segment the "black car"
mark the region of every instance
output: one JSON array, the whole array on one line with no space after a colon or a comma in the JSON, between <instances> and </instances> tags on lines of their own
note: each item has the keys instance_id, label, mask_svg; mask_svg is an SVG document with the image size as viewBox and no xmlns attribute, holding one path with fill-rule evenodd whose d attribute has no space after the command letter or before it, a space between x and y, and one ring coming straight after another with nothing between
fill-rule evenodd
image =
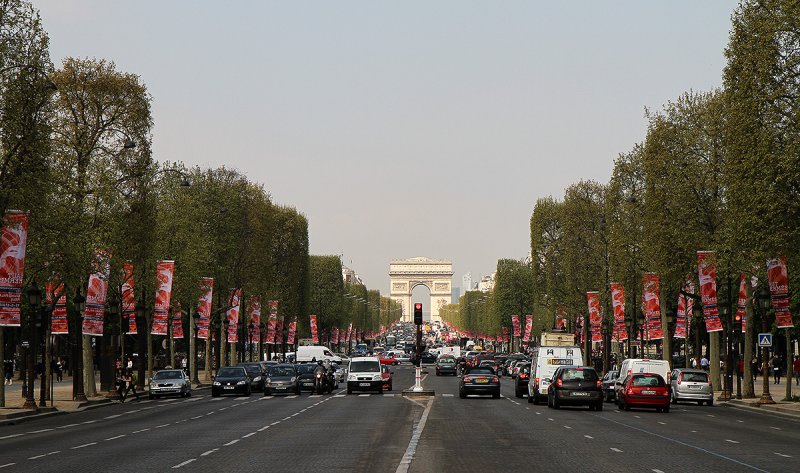
<instances>
[{"instance_id":1,"label":"black car","mask_svg":"<svg viewBox=\"0 0 800 473\"><path fill-rule=\"evenodd\" d=\"M460 378L459 385L459 397L463 399L470 394L476 394L480 395L491 394L495 399L500 398L500 379L492 368L486 367L472 367Z\"/></svg>"},{"instance_id":2,"label":"black car","mask_svg":"<svg viewBox=\"0 0 800 473\"><path fill-rule=\"evenodd\" d=\"M219 369L212 384L212 397L216 397L222 394L235 394L249 396L251 393L251 380L244 367L236 366L238 367L224 367Z\"/></svg>"},{"instance_id":3,"label":"black car","mask_svg":"<svg viewBox=\"0 0 800 473\"><path fill-rule=\"evenodd\" d=\"M266 371L261 363L257 362L245 362L237 364L237 366L245 368L250 378L251 390L257 392L263 391L266 377Z\"/></svg>"},{"instance_id":4,"label":"black car","mask_svg":"<svg viewBox=\"0 0 800 473\"><path fill-rule=\"evenodd\" d=\"M293 364L279 364L270 366L267 372L266 379L263 390L265 396L277 394L300 394L300 386L298 382L298 374Z\"/></svg>"},{"instance_id":5,"label":"black car","mask_svg":"<svg viewBox=\"0 0 800 473\"><path fill-rule=\"evenodd\" d=\"M315 364L308 363L306 364L299 364L295 365L298 376L298 384L301 391L314 391L315 385L315 372L317 365Z\"/></svg>"},{"instance_id":6,"label":"black car","mask_svg":"<svg viewBox=\"0 0 800 473\"><path fill-rule=\"evenodd\" d=\"M607 402L614 402L616 399L616 395L615 384L618 377L619 373L618 371L610 371L606 373L601 382L604 395L604 400Z\"/></svg>"},{"instance_id":7,"label":"black car","mask_svg":"<svg viewBox=\"0 0 800 473\"><path fill-rule=\"evenodd\" d=\"M526 393L527 393L529 380L530 379L531 363L529 362L521 362L523 366L521 366L518 374L515 378L515 396L518 398L523 398Z\"/></svg>"},{"instance_id":8,"label":"black car","mask_svg":"<svg viewBox=\"0 0 800 473\"><path fill-rule=\"evenodd\" d=\"M421 356L421 363L424 364L431 364L435 363L437 359L436 355L433 354L429 352L423 352Z\"/></svg>"},{"instance_id":9,"label":"black car","mask_svg":"<svg viewBox=\"0 0 800 473\"><path fill-rule=\"evenodd\" d=\"M436 376L441 376L447 374L455 376L457 370L457 366L455 358L451 356L444 356L439 358L436 362Z\"/></svg>"},{"instance_id":10,"label":"black car","mask_svg":"<svg viewBox=\"0 0 800 473\"><path fill-rule=\"evenodd\" d=\"M593 367L562 366L555 371L551 379L551 383L548 388L548 406L557 409L565 405L588 405L590 410L602 411L603 407L603 393L600 379Z\"/></svg>"}]
</instances>

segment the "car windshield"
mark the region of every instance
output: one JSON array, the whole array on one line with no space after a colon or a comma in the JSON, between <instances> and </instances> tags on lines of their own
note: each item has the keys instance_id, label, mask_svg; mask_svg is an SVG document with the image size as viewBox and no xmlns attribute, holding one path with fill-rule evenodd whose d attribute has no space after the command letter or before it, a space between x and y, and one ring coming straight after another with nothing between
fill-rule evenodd
<instances>
[{"instance_id":1,"label":"car windshield","mask_svg":"<svg viewBox=\"0 0 800 473\"><path fill-rule=\"evenodd\" d=\"M683 372L681 376L681 381L692 382L699 382L703 383L708 382L708 377L706 373L692 372Z\"/></svg>"},{"instance_id":2,"label":"car windshield","mask_svg":"<svg viewBox=\"0 0 800 473\"><path fill-rule=\"evenodd\" d=\"M299 364L301 365L297 365L297 373L300 374L304 374L313 373L316 368L317 365L313 364Z\"/></svg>"},{"instance_id":3,"label":"car windshield","mask_svg":"<svg viewBox=\"0 0 800 473\"><path fill-rule=\"evenodd\" d=\"M470 370L467 374L471 375L476 374L485 374L492 375L494 374L494 370L488 367L477 367L479 368L474 368Z\"/></svg>"},{"instance_id":4,"label":"car windshield","mask_svg":"<svg viewBox=\"0 0 800 473\"><path fill-rule=\"evenodd\" d=\"M154 375L153 379L157 380L174 379L181 379L182 377L180 371L161 371Z\"/></svg>"},{"instance_id":5,"label":"car windshield","mask_svg":"<svg viewBox=\"0 0 800 473\"><path fill-rule=\"evenodd\" d=\"M261 369L260 365L243 365L242 367L246 370L248 374L252 375L256 375L256 376L261 374Z\"/></svg>"},{"instance_id":6,"label":"car windshield","mask_svg":"<svg viewBox=\"0 0 800 473\"><path fill-rule=\"evenodd\" d=\"M274 377L284 377L295 376L296 373L293 367L287 366L271 366L269 372L269 376Z\"/></svg>"},{"instance_id":7,"label":"car windshield","mask_svg":"<svg viewBox=\"0 0 800 473\"><path fill-rule=\"evenodd\" d=\"M350 372L356 373L361 372L380 372L380 364L376 362L372 361L351 361L350 366Z\"/></svg>"},{"instance_id":8,"label":"car windshield","mask_svg":"<svg viewBox=\"0 0 800 473\"><path fill-rule=\"evenodd\" d=\"M562 372L561 379L564 381L597 381L597 375L595 371L591 369L576 368L574 369L566 369Z\"/></svg>"},{"instance_id":9,"label":"car windshield","mask_svg":"<svg viewBox=\"0 0 800 473\"><path fill-rule=\"evenodd\" d=\"M443 359L439 359L439 363L442 364L455 364L455 359L451 358L441 358Z\"/></svg>"},{"instance_id":10,"label":"car windshield","mask_svg":"<svg viewBox=\"0 0 800 473\"><path fill-rule=\"evenodd\" d=\"M661 376L655 375L645 375L641 376L635 376L632 381L632 385L639 387L661 387L665 386L664 380Z\"/></svg>"},{"instance_id":11,"label":"car windshield","mask_svg":"<svg viewBox=\"0 0 800 473\"><path fill-rule=\"evenodd\" d=\"M246 374L244 368L238 367L227 367L221 368L218 372L218 377L242 377Z\"/></svg>"}]
</instances>

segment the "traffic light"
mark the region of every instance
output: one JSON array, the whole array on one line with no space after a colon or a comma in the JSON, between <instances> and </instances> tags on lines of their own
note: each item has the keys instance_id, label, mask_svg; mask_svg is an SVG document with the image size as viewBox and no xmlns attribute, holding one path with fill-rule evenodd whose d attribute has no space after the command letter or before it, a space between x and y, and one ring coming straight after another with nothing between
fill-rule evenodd
<instances>
[{"instance_id":1,"label":"traffic light","mask_svg":"<svg viewBox=\"0 0 800 473\"><path fill-rule=\"evenodd\" d=\"M414 323L417 325L421 325L423 322L423 318L422 303L415 303L414 308Z\"/></svg>"},{"instance_id":2,"label":"traffic light","mask_svg":"<svg viewBox=\"0 0 800 473\"><path fill-rule=\"evenodd\" d=\"M742 318L741 314L737 313L734 317L734 323L733 328L735 332L741 332L742 330Z\"/></svg>"}]
</instances>

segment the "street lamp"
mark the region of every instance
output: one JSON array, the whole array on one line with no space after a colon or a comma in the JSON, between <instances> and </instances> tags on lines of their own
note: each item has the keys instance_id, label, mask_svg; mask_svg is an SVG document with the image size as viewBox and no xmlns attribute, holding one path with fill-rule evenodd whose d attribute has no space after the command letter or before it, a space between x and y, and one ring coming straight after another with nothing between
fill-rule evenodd
<instances>
[{"instance_id":1,"label":"street lamp","mask_svg":"<svg viewBox=\"0 0 800 473\"><path fill-rule=\"evenodd\" d=\"M193 329L192 337L194 342L190 351L190 379L192 383L199 384L198 371L198 349L199 337L198 333L199 323L199 319L200 313L196 310L192 312L190 308L190 323Z\"/></svg>"},{"instance_id":2,"label":"street lamp","mask_svg":"<svg viewBox=\"0 0 800 473\"><path fill-rule=\"evenodd\" d=\"M137 326L137 346L138 354L137 361L138 381L137 383L139 388L143 388L145 377L145 359L148 349L146 346L147 332L149 332L146 321L146 307L141 302L135 306L135 318Z\"/></svg>"},{"instance_id":3,"label":"street lamp","mask_svg":"<svg viewBox=\"0 0 800 473\"><path fill-rule=\"evenodd\" d=\"M41 303L41 291L38 287L35 279L27 291L28 301L31 309L31 313L29 318L28 345L26 352L26 359L27 371L26 376L27 380L25 394L25 402L22 409L30 409L37 410L37 405L34 396L34 370L36 351L36 324L39 319L39 306Z\"/></svg>"},{"instance_id":4,"label":"street lamp","mask_svg":"<svg viewBox=\"0 0 800 473\"><path fill-rule=\"evenodd\" d=\"M731 399L732 387L731 356L731 351L730 342L732 335L732 324L729 318L729 308L726 300L719 301L721 319L725 321L725 333L726 337L725 352L725 368L723 389L718 399L726 401Z\"/></svg>"},{"instance_id":5,"label":"street lamp","mask_svg":"<svg viewBox=\"0 0 800 473\"><path fill-rule=\"evenodd\" d=\"M632 333L632 319L630 315L626 315L624 319L626 330L628 335L627 340L627 354L628 358L631 358L631 339L633 338Z\"/></svg>"},{"instance_id":6,"label":"street lamp","mask_svg":"<svg viewBox=\"0 0 800 473\"><path fill-rule=\"evenodd\" d=\"M669 303L666 313L666 325L665 329L664 340L662 343L662 359L665 351L669 351L667 353L669 365L672 369L672 354L674 350L672 345L673 327L676 318L677 308L675 303Z\"/></svg>"},{"instance_id":7,"label":"street lamp","mask_svg":"<svg viewBox=\"0 0 800 473\"><path fill-rule=\"evenodd\" d=\"M645 340L644 342L645 324L646 320L643 312L640 311L637 317L639 336L639 341L641 349L641 355L639 356L645 357Z\"/></svg>"},{"instance_id":8,"label":"street lamp","mask_svg":"<svg viewBox=\"0 0 800 473\"><path fill-rule=\"evenodd\" d=\"M248 337L249 357L249 361L252 362L253 360L253 336L255 325L253 321L252 320L249 324Z\"/></svg>"},{"instance_id":9,"label":"street lamp","mask_svg":"<svg viewBox=\"0 0 800 473\"><path fill-rule=\"evenodd\" d=\"M767 347L762 347L762 391L762 395L757 404L759 405L766 404L775 404L769 390L768 359L768 351ZM768 288L762 285L757 294L758 304L761 310L762 331L765 333L769 330L767 319L768 312L771 306L770 293ZM790 383L791 379L786 381Z\"/></svg>"},{"instance_id":10,"label":"street lamp","mask_svg":"<svg viewBox=\"0 0 800 473\"><path fill-rule=\"evenodd\" d=\"M82 328L83 314L86 298L80 293L80 287L77 287L75 295L72 302L77 312L75 319L75 328L73 332L76 339L73 345L74 349L73 354L74 361L73 378L73 400L80 402L86 402L87 400L84 390L83 367L83 343Z\"/></svg>"}]
</instances>

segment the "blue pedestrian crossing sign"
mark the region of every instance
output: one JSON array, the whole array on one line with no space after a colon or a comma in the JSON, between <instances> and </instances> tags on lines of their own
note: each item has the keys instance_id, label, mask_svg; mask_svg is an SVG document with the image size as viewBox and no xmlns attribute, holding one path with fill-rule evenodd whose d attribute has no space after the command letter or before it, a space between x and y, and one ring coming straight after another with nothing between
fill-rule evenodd
<instances>
[{"instance_id":1,"label":"blue pedestrian crossing sign","mask_svg":"<svg viewBox=\"0 0 800 473\"><path fill-rule=\"evenodd\" d=\"M770 333L759 333L758 336L758 346L761 347L771 347L772 345L772 334Z\"/></svg>"}]
</instances>

